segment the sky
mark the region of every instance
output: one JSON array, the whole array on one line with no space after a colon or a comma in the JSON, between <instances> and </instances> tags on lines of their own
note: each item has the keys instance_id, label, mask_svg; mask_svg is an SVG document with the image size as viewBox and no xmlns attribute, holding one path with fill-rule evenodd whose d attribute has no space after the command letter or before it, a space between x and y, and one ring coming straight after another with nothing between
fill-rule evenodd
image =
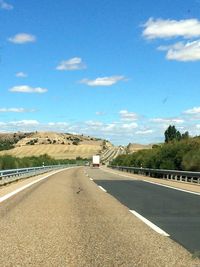
<instances>
[{"instance_id":1,"label":"sky","mask_svg":"<svg viewBox=\"0 0 200 267\"><path fill-rule=\"evenodd\" d=\"M154 0L150 1L146 0L135 1L131 0L45 0L39 1L15 0L0 0L0 132L33 131L54 131L89 135L106 139L117 145L125 145L129 143L139 143L143 144L163 142L164 138L164 132L169 125L175 125L180 132L189 131L191 136L200 135L200 0Z\"/></svg>"}]
</instances>

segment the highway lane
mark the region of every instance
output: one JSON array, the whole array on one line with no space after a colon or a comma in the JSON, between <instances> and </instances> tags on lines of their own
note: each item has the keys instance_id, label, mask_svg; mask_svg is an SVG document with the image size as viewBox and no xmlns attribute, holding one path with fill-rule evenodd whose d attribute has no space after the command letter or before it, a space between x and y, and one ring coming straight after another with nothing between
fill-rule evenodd
<instances>
[{"instance_id":1,"label":"highway lane","mask_svg":"<svg viewBox=\"0 0 200 267\"><path fill-rule=\"evenodd\" d=\"M91 174L97 184L101 186L109 193L130 209L135 211L150 221L170 235L171 238L179 243L191 252L200 251L200 195L196 195L149 183L143 181L127 179L124 177L117 176L106 172L99 171L100 173L93 171ZM107 179L103 179L104 176Z\"/></svg>"},{"instance_id":2,"label":"highway lane","mask_svg":"<svg viewBox=\"0 0 200 267\"><path fill-rule=\"evenodd\" d=\"M129 212L127 208L110 195L101 190L85 173L84 168L81 167L63 171L37 183L6 200L0 204L0 244L1 248L0 257L0 266L4 267L11 266L56 266L77 267L128 266L126 267L143 266L188 266L200 266L199 260L193 260L188 252L170 239L157 234L150 229ZM91 170L96 177L100 176L104 178L110 176L98 170ZM87 172L91 171L88 167Z\"/></svg>"}]
</instances>

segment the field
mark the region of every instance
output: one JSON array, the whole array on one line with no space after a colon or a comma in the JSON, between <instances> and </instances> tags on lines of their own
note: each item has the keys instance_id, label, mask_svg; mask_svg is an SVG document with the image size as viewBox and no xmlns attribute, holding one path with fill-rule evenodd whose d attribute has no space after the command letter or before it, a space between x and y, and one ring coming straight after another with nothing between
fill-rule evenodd
<instances>
[{"instance_id":1,"label":"field","mask_svg":"<svg viewBox=\"0 0 200 267\"><path fill-rule=\"evenodd\" d=\"M4 155L7 154L18 157L37 156L44 154L47 154L52 157L56 159L64 159L68 158L69 159L73 159L77 157L88 158L92 156L92 155L97 153L103 148L99 145L91 145L87 144L73 145L47 144L45 145L27 145L19 147L15 147L14 149L4 151L0 151L0 155Z\"/></svg>"},{"instance_id":2,"label":"field","mask_svg":"<svg viewBox=\"0 0 200 267\"><path fill-rule=\"evenodd\" d=\"M99 153L111 145L110 143L104 140L88 136L80 135L75 135L67 133L43 132L35 132L31 133L16 133L0 134L0 140L1 144L6 145L8 150L1 148L0 155L9 155L18 157L39 156L45 154L47 154L53 158L58 159L74 159L77 157L87 158L91 158L93 154Z\"/></svg>"}]
</instances>

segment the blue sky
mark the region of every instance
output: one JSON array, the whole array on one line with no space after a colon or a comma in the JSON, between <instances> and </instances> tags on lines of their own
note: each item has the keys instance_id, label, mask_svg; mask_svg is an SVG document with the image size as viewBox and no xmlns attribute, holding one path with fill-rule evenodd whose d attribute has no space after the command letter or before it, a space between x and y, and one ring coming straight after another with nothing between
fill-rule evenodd
<instances>
[{"instance_id":1,"label":"blue sky","mask_svg":"<svg viewBox=\"0 0 200 267\"><path fill-rule=\"evenodd\" d=\"M108 139L115 144L140 143L150 143L163 141L163 133L169 124L173 124L182 132L187 130L193 135L200 134L200 23L200 0L151 1L143 0L138 1L126 0L92 0L26 1L0 0L0 21L1 25L0 36L0 132L21 131L56 131L86 134Z\"/></svg>"}]
</instances>

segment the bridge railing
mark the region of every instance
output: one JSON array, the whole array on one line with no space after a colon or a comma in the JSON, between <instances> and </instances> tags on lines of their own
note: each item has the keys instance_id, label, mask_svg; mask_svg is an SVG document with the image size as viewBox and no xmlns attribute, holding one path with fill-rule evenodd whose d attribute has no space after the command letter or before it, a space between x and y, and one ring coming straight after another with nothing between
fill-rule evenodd
<instances>
[{"instance_id":1,"label":"bridge railing","mask_svg":"<svg viewBox=\"0 0 200 267\"><path fill-rule=\"evenodd\" d=\"M117 166L113 166L109 165L108 167L122 171L128 172L136 174L143 175L151 177L165 179L178 181L187 182L193 183L200 184L200 172L182 171L175 170L157 169L142 168L136 167Z\"/></svg>"},{"instance_id":2,"label":"bridge railing","mask_svg":"<svg viewBox=\"0 0 200 267\"><path fill-rule=\"evenodd\" d=\"M62 165L53 165L37 167L33 167L16 169L0 170L0 186L3 185L16 181L20 179L26 178L37 175L54 170L70 167L75 166L77 166L77 164L64 164Z\"/></svg>"}]
</instances>

